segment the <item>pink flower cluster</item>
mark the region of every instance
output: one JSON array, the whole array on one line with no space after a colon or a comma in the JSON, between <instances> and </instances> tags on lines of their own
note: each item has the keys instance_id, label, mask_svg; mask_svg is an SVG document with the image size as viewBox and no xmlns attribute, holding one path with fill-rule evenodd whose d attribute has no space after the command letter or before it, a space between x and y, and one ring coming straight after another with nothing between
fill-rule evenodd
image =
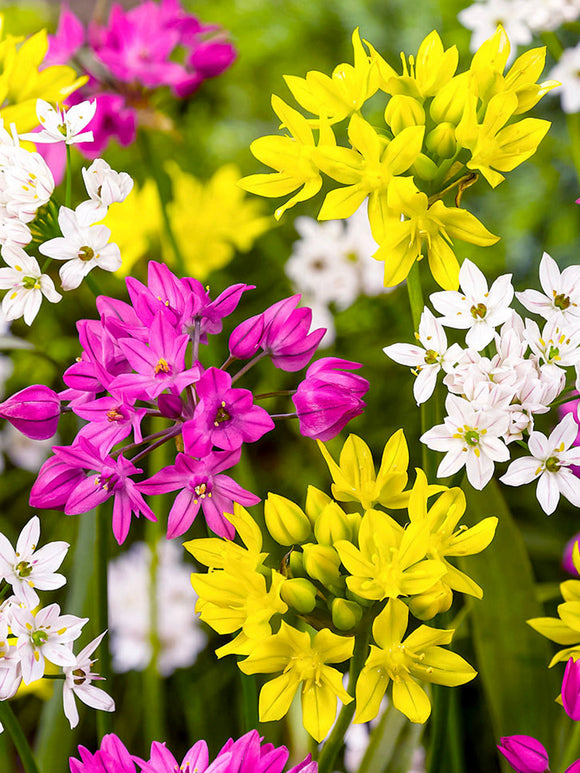
<instances>
[{"instance_id":1,"label":"pink flower cluster","mask_svg":"<svg viewBox=\"0 0 580 773\"><path fill-rule=\"evenodd\" d=\"M205 25L184 10L178 0L147 1L127 11L114 3L106 26L93 22L86 28L69 8L63 7L56 35L52 36L46 62L50 64L64 64L80 58L89 76L87 85L72 95L68 101L74 103L88 99L97 101L96 114L88 127L94 134L94 143L83 143L79 146L88 158L99 156L112 136L124 147L134 142L140 107L146 107L151 91L168 85L175 96L182 99L190 97L206 79L218 76L235 60L235 50L216 25ZM174 53L184 52L183 61L174 61Z\"/></svg>"},{"instance_id":2,"label":"pink flower cluster","mask_svg":"<svg viewBox=\"0 0 580 773\"><path fill-rule=\"evenodd\" d=\"M256 504L260 499L223 473L239 461L243 444L254 442L274 428L273 418L298 418L302 435L325 440L333 437L366 406L362 399L369 386L364 378L348 372L361 364L330 357L313 363L293 396L296 413L271 415L255 402L251 391L237 386L238 379L263 358L269 357L275 367L292 373L306 367L324 335L324 329L310 330L312 314L309 308L296 308L301 296L286 298L235 328L229 337L229 356L222 367L204 367L199 358L200 346L222 331L223 319L233 313L250 285L234 284L212 301L208 291L194 278L179 279L164 264L149 263L148 286L130 277L126 280L131 304L101 295L96 301L100 319L77 322L82 354L63 376L67 388L59 395L43 385L32 386L0 403L0 414L30 438L45 439L54 435L61 410L72 411L85 422L71 446L53 446L54 455L42 467L31 491L31 507L60 509L71 515L84 513L113 497L113 533L120 544L126 539L133 513L155 521L155 515L143 496L178 491L169 515L167 538L183 535L201 508L210 528L222 537L233 538L235 529L223 514L233 512L233 501L246 505ZM173 439L178 449L174 462L144 480L139 462L154 449ZM141 425L153 417L166 422L166 428L145 435ZM249 360L234 374L227 371L239 360Z\"/></svg>"},{"instance_id":3,"label":"pink flower cluster","mask_svg":"<svg viewBox=\"0 0 580 773\"><path fill-rule=\"evenodd\" d=\"M236 740L230 739L210 764L207 743L202 740L193 745L186 754L180 765L164 743L152 742L150 759L146 761L130 753L118 736L111 734L104 736L99 750L93 754L83 746L78 747L81 760L69 758L70 773L135 773L137 764L139 770L145 773L175 773L175 771L196 771L196 773L282 773L289 756L288 750L285 746L275 747L271 744L261 744L262 740L255 729ZM316 773L318 767L309 754L302 762L290 769L287 773Z\"/></svg>"}]
</instances>

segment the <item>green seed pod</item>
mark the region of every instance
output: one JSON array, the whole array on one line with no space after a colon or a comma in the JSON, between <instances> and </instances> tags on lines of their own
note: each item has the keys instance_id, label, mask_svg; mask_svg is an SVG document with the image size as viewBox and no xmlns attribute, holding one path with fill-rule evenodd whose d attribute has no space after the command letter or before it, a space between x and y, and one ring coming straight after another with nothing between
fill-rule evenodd
<instances>
[{"instance_id":1,"label":"green seed pod","mask_svg":"<svg viewBox=\"0 0 580 773\"><path fill-rule=\"evenodd\" d=\"M350 526L346 514L336 502L331 501L320 514L315 525L314 530L315 538L319 544L328 545L332 546L337 540L349 540L351 532Z\"/></svg>"},{"instance_id":2,"label":"green seed pod","mask_svg":"<svg viewBox=\"0 0 580 773\"><path fill-rule=\"evenodd\" d=\"M317 589L309 580L302 578L286 579L281 588L281 597L284 602L301 614L307 614L313 611L316 605L316 599Z\"/></svg>"},{"instance_id":3,"label":"green seed pod","mask_svg":"<svg viewBox=\"0 0 580 773\"><path fill-rule=\"evenodd\" d=\"M300 507L290 500L279 495L270 493L265 503L264 508L265 523L271 535L279 544L287 546L304 543L311 534L311 525L307 517Z\"/></svg>"},{"instance_id":4,"label":"green seed pod","mask_svg":"<svg viewBox=\"0 0 580 773\"><path fill-rule=\"evenodd\" d=\"M356 627L362 618L363 611L360 605L353 601L348 601L341 598L335 598L332 602L331 606L332 620L335 627L341 631L347 631Z\"/></svg>"},{"instance_id":5,"label":"green seed pod","mask_svg":"<svg viewBox=\"0 0 580 773\"><path fill-rule=\"evenodd\" d=\"M413 126L421 126L425 124L425 113L423 105L411 96L397 94L391 97L385 109L384 117L386 122L390 127L394 135L398 134L404 129Z\"/></svg>"}]
</instances>

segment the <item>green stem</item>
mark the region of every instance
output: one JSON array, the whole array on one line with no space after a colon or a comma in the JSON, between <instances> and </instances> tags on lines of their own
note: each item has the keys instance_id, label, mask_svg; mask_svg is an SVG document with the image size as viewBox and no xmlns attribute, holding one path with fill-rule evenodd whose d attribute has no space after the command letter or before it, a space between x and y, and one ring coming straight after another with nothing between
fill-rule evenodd
<instances>
[{"instance_id":1,"label":"green stem","mask_svg":"<svg viewBox=\"0 0 580 773\"><path fill-rule=\"evenodd\" d=\"M329 773L333 770L336 758L344 742L344 736L349 726L355 711L355 700L343 705L337 720L330 734L321 749L318 761L318 773ZM354 698L357 681L367 656L370 636L371 622L368 620L368 626L365 631L356 636L354 650L350 665L348 692Z\"/></svg>"},{"instance_id":2,"label":"green stem","mask_svg":"<svg viewBox=\"0 0 580 773\"><path fill-rule=\"evenodd\" d=\"M98 632L102 632L108 629L108 570L109 552L108 548L110 524L107 508L101 506L96 509L96 573L97 577L96 588L96 615ZM99 648L99 674L107 680L109 694L113 693L111 677L112 673L108 637L104 637ZM97 711L97 729L100 741L107 734L112 732L112 716L110 712Z\"/></svg>"},{"instance_id":3,"label":"green stem","mask_svg":"<svg viewBox=\"0 0 580 773\"><path fill-rule=\"evenodd\" d=\"M573 730L567 744L563 755L562 762L559 769L559 773L564 773L565 771L571 763L577 760L580 755L580 722L574 722Z\"/></svg>"},{"instance_id":4,"label":"green stem","mask_svg":"<svg viewBox=\"0 0 580 773\"><path fill-rule=\"evenodd\" d=\"M27 773L39 773L37 765L26 737L19 722L14 713L8 701L0 701L0 721L10 735L18 753L23 769Z\"/></svg>"},{"instance_id":5,"label":"green stem","mask_svg":"<svg viewBox=\"0 0 580 773\"><path fill-rule=\"evenodd\" d=\"M167 206L163 176L163 171L159 166L155 155L151 147L148 136L142 131L138 133L138 140L144 161L152 175L158 191L162 218L166 235L171 245L174 255L177 269L179 273L185 274L186 270L185 261L181 250L174 233L169 215L167 210Z\"/></svg>"},{"instance_id":6,"label":"green stem","mask_svg":"<svg viewBox=\"0 0 580 773\"><path fill-rule=\"evenodd\" d=\"M87 285L95 297L95 298L102 294L96 281L90 274L85 276L85 280Z\"/></svg>"},{"instance_id":7,"label":"green stem","mask_svg":"<svg viewBox=\"0 0 580 773\"><path fill-rule=\"evenodd\" d=\"M164 726L164 706L162 682L158 667L161 645L158 632L158 620L159 614L157 597L159 558L158 544L162 534L162 525L159 520L155 522L148 521L146 525L146 535L151 557L149 591L149 603L150 623L149 636L151 647L151 658L143 674L143 682L145 702L144 721L146 738L149 743L153 741L160 741L165 737Z\"/></svg>"},{"instance_id":8,"label":"green stem","mask_svg":"<svg viewBox=\"0 0 580 773\"><path fill-rule=\"evenodd\" d=\"M258 714L258 699L256 681L255 676L245 674L240 671L240 677L242 689L242 703L245 732L248 732L257 728L259 719Z\"/></svg>"},{"instance_id":9,"label":"green stem","mask_svg":"<svg viewBox=\"0 0 580 773\"><path fill-rule=\"evenodd\" d=\"M71 206L72 184L71 154L71 149L69 144L66 144L66 173L65 202L65 206L69 209Z\"/></svg>"},{"instance_id":10,"label":"green stem","mask_svg":"<svg viewBox=\"0 0 580 773\"><path fill-rule=\"evenodd\" d=\"M407 277L407 287L414 329L418 330L420 321L424 308L424 303L420 275L419 263L415 261L411 268Z\"/></svg>"}]
</instances>

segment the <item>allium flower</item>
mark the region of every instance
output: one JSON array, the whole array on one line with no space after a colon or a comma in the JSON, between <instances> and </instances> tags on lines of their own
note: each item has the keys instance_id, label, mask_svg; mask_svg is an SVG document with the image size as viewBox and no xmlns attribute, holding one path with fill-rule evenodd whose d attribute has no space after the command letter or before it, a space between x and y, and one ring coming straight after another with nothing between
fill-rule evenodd
<instances>
[{"instance_id":1,"label":"allium flower","mask_svg":"<svg viewBox=\"0 0 580 773\"><path fill-rule=\"evenodd\" d=\"M549 767L549 760L547 751L540 742L530 736L522 735L513 735L515 736L502 737L498 749L506 759L512 768L518 773L545 773Z\"/></svg>"},{"instance_id":2,"label":"allium flower","mask_svg":"<svg viewBox=\"0 0 580 773\"><path fill-rule=\"evenodd\" d=\"M51 143L64 142L68 144L90 141L94 140L92 131L84 131L86 127L94 117L97 107L96 101L85 101L68 108L56 109L43 99L38 99L36 106L38 120L43 128L40 132L33 132L21 134L21 138L37 143Z\"/></svg>"},{"instance_id":3,"label":"allium flower","mask_svg":"<svg viewBox=\"0 0 580 773\"><path fill-rule=\"evenodd\" d=\"M569 717L575 721L580 721L580 663L571 656L567 663L562 683L561 695L564 708Z\"/></svg>"},{"instance_id":4,"label":"allium flower","mask_svg":"<svg viewBox=\"0 0 580 773\"><path fill-rule=\"evenodd\" d=\"M123 172L119 173L112 169L104 159L98 158L87 168L83 168L82 173L89 198L103 208L103 217L106 213L106 208L115 202L123 202L133 188L133 181L129 174Z\"/></svg>"},{"instance_id":5,"label":"allium flower","mask_svg":"<svg viewBox=\"0 0 580 773\"><path fill-rule=\"evenodd\" d=\"M312 316L311 310L307 308L295 308L300 300L300 295L296 295L277 302L264 312L264 334L261 344L263 351L271 357L273 363L276 367L289 372L295 372L305 367L312 357L325 332L322 328L309 333Z\"/></svg>"},{"instance_id":6,"label":"allium flower","mask_svg":"<svg viewBox=\"0 0 580 773\"><path fill-rule=\"evenodd\" d=\"M560 273L557 264L548 253L544 252L540 263L539 272L540 280L544 294L532 289L525 290L516 294L517 299L530 311L540 315L548 321L556 319L562 324L566 322L570 324L577 324L580 313L580 266L575 265L567 267Z\"/></svg>"},{"instance_id":7,"label":"allium flower","mask_svg":"<svg viewBox=\"0 0 580 773\"><path fill-rule=\"evenodd\" d=\"M532 42L532 35L526 15L526 4L516 0L488 0L484 2L476 2L459 12L458 19L462 25L472 30L470 46L471 51L476 52L486 40L494 34L499 23L505 28L507 36L514 46L514 52L518 44L527 45Z\"/></svg>"},{"instance_id":8,"label":"allium flower","mask_svg":"<svg viewBox=\"0 0 580 773\"><path fill-rule=\"evenodd\" d=\"M66 583L66 578L62 575L54 572L61 564L70 546L65 542L52 542L37 550L40 533L40 519L34 515L20 533L15 550L4 534L0 533L0 576L10 584L17 599L25 603L32 609L39 604L39 597L34 589L51 590L61 587Z\"/></svg>"},{"instance_id":9,"label":"allium flower","mask_svg":"<svg viewBox=\"0 0 580 773\"><path fill-rule=\"evenodd\" d=\"M79 745L78 749L81 760L69 758L70 773L99 773L103 771L114 773L135 773L134 757L130 754L120 739L114 733L103 736L99 750L93 754L85 747Z\"/></svg>"},{"instance_id":10,"label":"allium flower","mask_svg":"<svg viewBox=\"0 0 580 773\"><path fill-rule=\"evenodd\" d=\"M0 404L0 418L5 418L22 433L35 440L49 439L55 435L60 415L60 400L57 394L51 389L43 385L35 385L26 388L13 395Z\"/></svg>"},{"instance_id":11,"label":"allium flower","mask_svg":"<svg viewBox=\"0 0 580 773\"><path fill-rule=\"evenodd\" d=\"M550 72L550 77L558 81L560 85L555 89L555 93L560 93L562 108L566 113L576 113L580 111L580 43L575 46L564 50L557 64Z\"/></svg>"},{"instance_id":12,"label":"allium flower","mask_svg":"<svg viewBox=\"0 0 580 773\"><path fill-rule=\"evenodd\" d=\"M8 290L2 301L2 312L6 320L12 320L23 317L26 324L30 326L39 312L43 296L53 303L59 302L62 297L55 289L53 281L47 274L43 274L35 258L29 255L19 246L15 244L4 244L2 248L2 256L9 268L0 267L0 289Z\"/></svg>"},{"instance_id":13,"label":"allium flower","mask_svg":"<svg viewBox=\"0 0 580 773\"><path fill-rule=\"evenodd\" d=\"M71 729L77 726L79 721L79 716L75 701L75 696L88 706L92 708L109 712L114 711L115 705L113 699L102 690L93 685L93 681L103 679L96 674L91 672L91 667L97 661L90 658L106 633L103 633L87 645L76 657L75 665L64 666L63 670L65 678L63 685L63 703L65 715L69 721Z\"/></svg>"},{"instance_id":14,"label":"allium flower","mask_svg":"<svg viewBox=\"0 0 580 773\"><path fill-rule=\"evenodd\" d=\"M536 495L543 510L549 515L556 509L561 494L577 507L580 506L580 481L570 469L570 465L580 465L580 447L572 447L579 431L572 415L567 414L552 432L548 438L540 432L535 431L530 434L529 449L532 455L515 460L500 480L508 485L519 486L538 480Z\"/></svg>"}]
</instances>

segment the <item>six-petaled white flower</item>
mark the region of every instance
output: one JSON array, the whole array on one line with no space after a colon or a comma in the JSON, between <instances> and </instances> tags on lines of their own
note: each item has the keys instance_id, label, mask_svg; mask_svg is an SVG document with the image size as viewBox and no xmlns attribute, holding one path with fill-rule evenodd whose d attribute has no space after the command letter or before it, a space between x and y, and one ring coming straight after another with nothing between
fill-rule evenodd
<instances>
[{"instance_id":1,"label":"six-petaled white flower","mask_svg":"<svg viewBox=\"0 0 580 773\"><path fill-rule=\"evenodd\" d=\"M37 117L43 129L39 132L22 134L20 138L37 143L51 143L64 142L68 144L90 142L94 139L92 131L84 131L87 125L92 121L97 109L97 101L85 101L67 108L55 108L44 100L38 98L36 106Z\"/></svg>"},{"instance_id":2,"label":"six-petaled white flower","mask_svg":"<svg viewBox=\"0 0 580 773\"><path fill-rule=\"evenodd\" d=\"M63 670L65 678L63 685L63 706L65 715L69 721L71 729L77 726L79 721L79 715L75 700L75 696L87 705L92 708L109 712L114 711L115 707L114 700L101 689L93 685L92 682L104 679L97 674L92 672L91 669L96 660L90 657L99 645L106 632L104 632L86 646L76 657L74 665L64 666Z\"/></svg>"},{"instance_id":3,"label":"six-petaled white flower","mask_svg":"<svg viewBox=\"0 0 580 773\"><path fill-rule=\"evenodd\" d=\"M13 244L5 244L2 248L2 257L9 266L0 268L0 289L8 290L2 301L2 312L6 320L13 320L22 317L27 325L31 325L39 311L43 295L52 303L60 301L62 297L56 290L52 279L47 275L42 273L37 261L20 247Z\"/></svg>"}]
</instances>

